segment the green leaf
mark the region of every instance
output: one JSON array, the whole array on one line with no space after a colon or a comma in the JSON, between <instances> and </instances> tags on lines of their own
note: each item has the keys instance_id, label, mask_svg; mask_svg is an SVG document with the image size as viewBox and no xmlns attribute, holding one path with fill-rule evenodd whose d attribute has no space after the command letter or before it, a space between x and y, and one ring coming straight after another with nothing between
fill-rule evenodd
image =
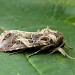
<instances>
[{"instance_id":1,"label":"green leaf","mask_svg":"<svg viewBox=\"0 0 75 75\"><path fill-rule=\"evenodd\" d=\"M71 56L75 57L75 0L0 0L0 27L3 27L10 30L15 29L17 29L27 31L37 31L39 29L46 28L48 26L52 29L57 30L63 33L66 41L67 45L73 47L73 49L67 49L66 52ZM27 59L28 53L24 52L23 53L19 53L11 55L8 54L10 53L0 53L0 75L75 75L75 60L73 60L63 56L59 53L55 53L51 55L45 54L40 54L42 53L32 56L31 58Z\"/></svg>"}]
</instances>

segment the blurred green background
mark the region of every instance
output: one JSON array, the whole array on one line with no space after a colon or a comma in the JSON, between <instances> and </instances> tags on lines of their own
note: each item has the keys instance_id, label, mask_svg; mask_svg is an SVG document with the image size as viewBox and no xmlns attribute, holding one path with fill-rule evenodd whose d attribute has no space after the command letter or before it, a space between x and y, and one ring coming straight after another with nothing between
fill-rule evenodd
<instances>
[{"instance_id":1,"label":"blurred green background","mask_svg":"<svg viewBox=\"0 0 75 75\"><path fill-rule=\"evenodd\" d=\"M74 49L67 49L66 52L70 55L74 57L75 57L75 0L0 0L0 27L3 27L9 30L16 29L27 31L37 31L39 29L46 28L48 26L52 29L57 30L63 33L68 46L74 47L72 48ZM0 53L0 75L75 75L75 60L72 60L66 57L64 57L59 53L55 53L51 55L45 54L39 54L35 55L28 59L27 60L28 53L24 52L25 53L18 53L13 55L9 55L9 53ZM2 32L1 30L0 33Z\"/></svg>"}]
</instances>

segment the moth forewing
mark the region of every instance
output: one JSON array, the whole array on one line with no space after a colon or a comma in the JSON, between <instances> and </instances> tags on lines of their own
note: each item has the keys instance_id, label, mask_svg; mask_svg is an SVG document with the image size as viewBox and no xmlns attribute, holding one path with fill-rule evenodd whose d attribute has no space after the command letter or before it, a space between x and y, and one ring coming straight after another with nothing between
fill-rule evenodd
<instances>
[{"instance_id":1,"label":"moth forewing","mask_svg":"<svg viewBox=\"0 0 75 75\"><path fill-rule=\"evenodd\" d=\"M1 35L2 36L0 41L0 51L2 51L5 50L6 51L7 48L8 48L8 46L12 44L12 39L13 39L14 35L13 33L8 33L7 35L4 32L5 36L3 35L3 36ZM4 36L4 37L3 37Z\"/></svg>"},{"instance_id":2,"label":"moth forewing","mask_svg":"<svg viewBox=\"0 0 75 75\"><path fill-rule=\"evenodd\" d=\"M35 51L35 52L30 55L29 56L29 57L35 54L36 54L41 51L45 50L50 51L51 50L53 51L49 54L55 53L53 52L57 51L61 52L61 54L68 57L72 59L75 59L75 58L70 57L63 49L65 46L64 38L63 34L57 31L53 30L52 30L47 27L47 28L41 30L36 32L29 32L17 30L12 30L4 31L0 36L0 50L1 52L5 52L9 51L12 52L10 51L14 52L12 51L18 51L19 49L23 49L35 47L38 48L36 47L40 47L40 50Z\"/></svg>"}]
</instances>

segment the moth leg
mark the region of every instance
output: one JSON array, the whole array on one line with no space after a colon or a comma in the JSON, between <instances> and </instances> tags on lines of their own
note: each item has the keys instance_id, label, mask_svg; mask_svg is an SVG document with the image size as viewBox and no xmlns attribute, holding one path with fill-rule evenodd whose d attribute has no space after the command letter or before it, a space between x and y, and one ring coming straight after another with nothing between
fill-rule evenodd
<instances>
[{"instance_id":1,"label":"moth leg","mask_svg":"<svg viewBox=\"0 0 75 75\"><path fill-rule=\"evenodd\" d=\"M64 42L58 47L64 47L65 46L65 42Z\"/></svg>"},{"instance_id":2,"label":"moth leg","mask_svg":"<svg viewBox=\"0 0 75 75\"><path fill-rule=\"evenodd\" d=\"M53 45L53 44L49 45L43 47L39 50L29 55L28 58L38 53L43 50L44 50Z\"/></svg>"},{"instance_id":3,"label":"moth leg","mask_svg":"<svg viewBox=\"0 0 75 75\"><path fill-rule=\"evenodd\" d=\"M73 48L66 45L64 41L59 47L70 48L68 49L73 49Z\"/></svg>"},{"instance_id":4,"label":"moth leg","mask_svg":"<svg viewBox=\"0 0 75 75\"><path fill-rule=\"evenodd\" d=\"M73 48L66 45L64 47L66 48L73 49Z\"/></svg>"},{"instance_id":5,"label":"moth leg","mask_svg":"<svg viewBox=\"0 0 75 75\"><path fill-rule=\"evenodd\" d=\"M54 45L55 44L50 44L52 45L47 45L41 48L41 50L44 50Z\"/></svg>"},{"instance_id":6,"label":"moth leg","mask_svg":"<svg viewBox=\"0 0 75 75\"><path fill-rule=\"evenodd\" d=\"M28 58L40 52L41 50L41 49L29 55Z\"/></svg>"},{"instance_id":7,"label":"moth leg","mask_svg":"<svg viewBox=\"0 0 75 75\"><path fill-rule=\"evenodd\" d=\"M75 58L72 57L67 54L62 48L58 47L57 50L64 56L66 56L71 59L75 59Z\"/></svg>"},{"instance_id":8,"label":"moth leg","mask_svg":"<svg viewBox=\"0 0 75 75\"><path fill-rule=\"evenodd\" d=\"M17 54L19 52L11 52L13 53L9 53L9 55Z\"/></svg>"},{"instance_id":9,"label":"moth leg","mask_svg":"<svg viewBox=\"0 0 75 75\"><path fill-rule=\"evenodd\" d=\"M47 55L51 54L50 55L57 51L58 50L54 50Z\"/></svg>"},{"instance_id":10,"label":"moth leg","mask_svg":"<svg viewBox=\"0 0 75 75\"><path fill-rule=\"evenodd\" d=\"M23 50L17 50L17 51L14 50L13 52L9 53L9 55L13 55L13 54L16 54L22 52ZM15 51L15 52L14 51Z\"/></svg>"}]
</instances>

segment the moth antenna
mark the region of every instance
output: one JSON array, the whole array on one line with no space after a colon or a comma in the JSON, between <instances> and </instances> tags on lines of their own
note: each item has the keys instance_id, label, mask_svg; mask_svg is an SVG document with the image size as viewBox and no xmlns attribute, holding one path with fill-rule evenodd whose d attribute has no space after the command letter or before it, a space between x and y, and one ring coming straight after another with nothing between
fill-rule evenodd
<instances>
[{"instance_id":1,"label":"moth antenna","mask_svg":"<svg viewBox=\"0 0 75 75\"><path fill-rule=\"evenodd\" d=\"M64 56L66 56L71 59L75 59L75 58L72 57L67 54L63 49L59 47L59 48L56 49L60 52L62 52L60 53Z\"/></svg>"}]
</instances>

